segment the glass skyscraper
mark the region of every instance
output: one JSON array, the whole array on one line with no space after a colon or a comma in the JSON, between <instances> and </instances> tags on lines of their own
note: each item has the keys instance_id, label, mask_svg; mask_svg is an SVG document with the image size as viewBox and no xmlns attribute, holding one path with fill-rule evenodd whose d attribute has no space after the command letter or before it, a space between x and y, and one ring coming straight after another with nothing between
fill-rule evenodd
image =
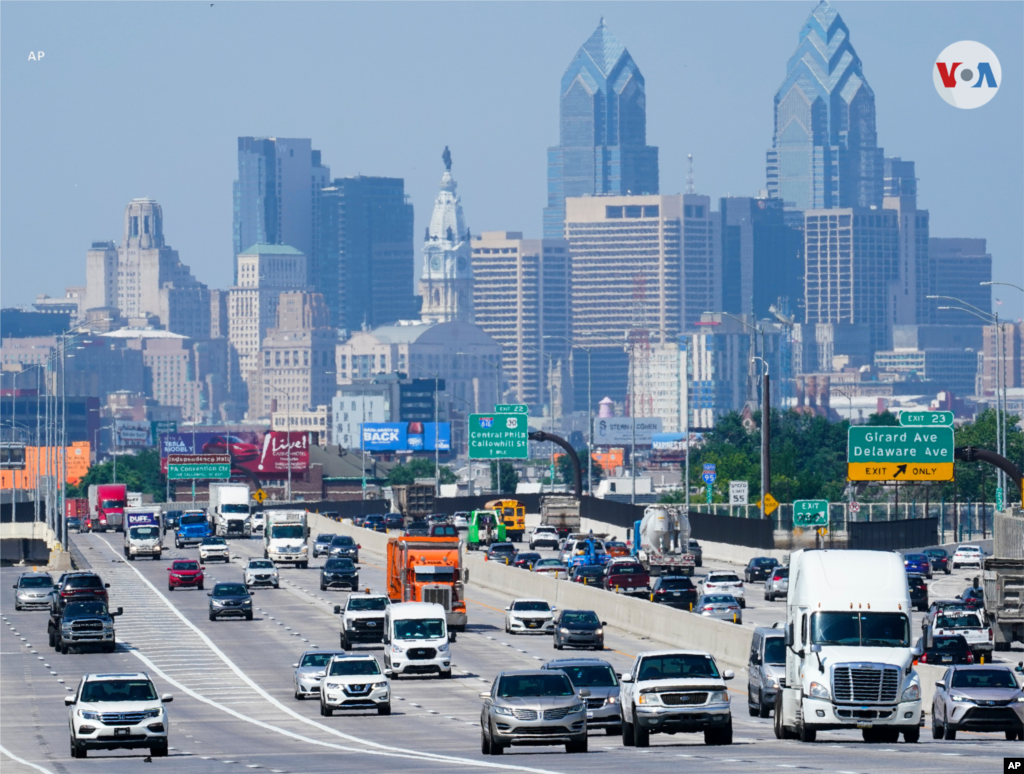
<instances>
[{"instance_id":1,"label":"glass skyscraper","mask_svg":"<svg viewBox=\"0 0 1024 774\"><path fill-rule=\"evenodd\" d=\"M786 79L775 95L774 106L775 127L773 146L767 153L767 183L769 195L783 200L787 209L801 210L881 206L883 191L883 151L877 144L874 95L864 76L861 63L850 42L849 30L838 13L827 0L823 0L812 12L800 32L798 48L788 62Z\"/></svg>"},{"instance_id":2,"label":"glass skyscraper","mask_svg":"<svg viewBox=\"0 0 1024 774\"><path fill-rule=\"evenodd\" d=\"M565 198L598 194L658 194L658 148L646 145L646 99L644 78L628 51L608 29L602 19L597 29L579 50L562 77L560 93L560 144L548 149L548 204L544 211L543 237L564 238Z\"/></svg>"}]
</instances>

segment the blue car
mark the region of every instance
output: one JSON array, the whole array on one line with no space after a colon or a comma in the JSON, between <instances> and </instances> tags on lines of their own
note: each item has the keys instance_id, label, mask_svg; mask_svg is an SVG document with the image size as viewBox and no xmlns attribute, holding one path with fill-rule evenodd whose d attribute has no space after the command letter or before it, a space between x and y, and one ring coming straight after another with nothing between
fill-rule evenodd
<instances>
[{"instance_id":1,"label":"blue car","mask_svg":"<svg viewBox=\"0 0 1024 774\"><path fill-rule=\"evenodd\" d=\"M907 554L904 556L905 562L905 566L907 574L917 574L922 575L929 579L932 579L932 571L929 557L924 554Z\"/></svg>"}]
</instances>

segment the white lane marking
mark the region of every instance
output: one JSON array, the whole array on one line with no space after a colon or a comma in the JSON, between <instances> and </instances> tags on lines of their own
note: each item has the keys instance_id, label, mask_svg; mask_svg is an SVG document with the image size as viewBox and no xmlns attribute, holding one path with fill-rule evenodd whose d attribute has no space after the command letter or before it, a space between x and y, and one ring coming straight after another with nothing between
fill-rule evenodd
<instances>
[{"instance_id":1,"label":"white lane marking","mask_svg":"<svg viewBox=\"0 0 1024 774\"><path fill-rule=\"evenodd\" d=\"M43 773L44 774L54 774L51 770L47 769L16 756L0 744L0 752L14 761Z\"/></svg>"},{"instance_id":2,"label":"white lane marking","mask_svg":"<svg viewBox=\"0 0 1024 774\"><path fill-rule=\"evenodd\" d=\"M559 774L550 770L480 761L390 746L353 736L317 722L300 714L273 697L247 675L204 633L177 608L136 568L129 564L127 568L135 573L141 582L150 588L173 613L203 641L205 645L223 661L226 666L271 705L301 722L338 737L370 748L349 747L310 738L247 716L205 697L173 679L141 652L137 650L129 651L163 678L196 699L208 704L249 723L307 743L349 752L418 760L425 759L475 767L530 772L534 774ZM112 546L105 540L100 541L116 555Z\"/></svg>"}]
</instances>

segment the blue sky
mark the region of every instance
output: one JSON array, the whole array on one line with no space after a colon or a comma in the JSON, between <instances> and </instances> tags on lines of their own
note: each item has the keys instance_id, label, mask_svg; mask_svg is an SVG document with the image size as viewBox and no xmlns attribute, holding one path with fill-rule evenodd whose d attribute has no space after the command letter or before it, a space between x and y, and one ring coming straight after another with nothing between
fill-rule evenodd
<instances>
[{"instance_id":1,"label":"blue sky","mask_svg":"<svg viewBox=\"0 0 1024 774\"><path fill-rule=\"evenodd\" d=\"M66 285L84 284L85 252L93 239L120 239L124 206L132 197L151 196L163 204L166 238L201 281L222 288L231 282L231 185L236 173L236 139L239 135L311 137L335 176L360 174L404 177L416 211L416 234L423 230L443 167L439 152L449 144L468 221L473 230L518 230L539 237L546 189L545 149L558 141L558 87L561 74L603 15L645 73L648 103L648 143L659 146L662 194L684 189L687 153L694 154L697 191L713 196L752 195L764 186L765 149L772 143L772 100L813 2L444 3L244 2L4 2L0 11L0 303L29 304L39 292L60 295ZM921 205L931 211L932 236L987 237L997 278L1024 285L1024 90L1021 86L1024 4L1017 2L842 2L837 2L876 98L879 141L887 153L916 161ZM1004 80L996 99L978 110L957 110L941 100L932 86L932 64L943 47L963 38L985 42L1000 58ZM1017 317L1024 311L1024 293L1000 293L1003 313ZM42 62L28 60L29 51L45 51Z\"/></svg>"}]
</instances>

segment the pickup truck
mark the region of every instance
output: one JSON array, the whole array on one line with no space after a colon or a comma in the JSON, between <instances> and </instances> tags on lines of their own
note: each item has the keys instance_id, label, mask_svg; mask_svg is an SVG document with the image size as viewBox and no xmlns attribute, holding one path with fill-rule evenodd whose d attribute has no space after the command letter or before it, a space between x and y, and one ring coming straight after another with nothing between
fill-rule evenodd
<instances>
[{"instance_id":1,"label":"pickup truck","mask_svg":"<svg viewBox=\"0 0 1024 774\"><path fill-rule=\"evenodd\" d=\"M348 596L345 606L335 606L334 610L341 618L340 646L346 651L351 650L354 643L383 643L385 612L391 604L390 598L385 594L371 594L353 593Z\"/></svg>"},{"instance_id":2,"label":"pickup truck","mask_svg":"<svg viewBox=\"0 0 1024 774\"><path fill-rule=\"evenodd\" d=\"M931 621L932 636L947 636L960 635L964 637L975 656L984 656L987 662L991 661L994 644L993 629L983 621L983 613L979 611L963 609L959 610L947 608L937 611Z\"/></svg>"},{"instance_id":3,"label":"pickup truck","mask_svg":"<svg viewBox=\"0 0 1024 774\"><path fill-rule=\"evenodd\" d=\"M649 597L650 593L650 576L646 568L638 561L632 557L612 560L605 566L602 584L605 590L634 596Z\"/></svg>"},{"instance_id":4,"label":"pickup truck","mask_svg":"<svg viewBox=\"0 0 1024 774\"><path fill-rule=\"evenodd\" d=\"M48 625L48 637L50 646L66 655L72 647L80 649L84 646L98 645L103 652L111 653L115 651L116 643L113 618L122 614L123 610L119 607L115 612L110 612L105 601L97 599L86 601L72 601L67 603L58 611L52 612Z\"/></svg>"}]
</instances>

